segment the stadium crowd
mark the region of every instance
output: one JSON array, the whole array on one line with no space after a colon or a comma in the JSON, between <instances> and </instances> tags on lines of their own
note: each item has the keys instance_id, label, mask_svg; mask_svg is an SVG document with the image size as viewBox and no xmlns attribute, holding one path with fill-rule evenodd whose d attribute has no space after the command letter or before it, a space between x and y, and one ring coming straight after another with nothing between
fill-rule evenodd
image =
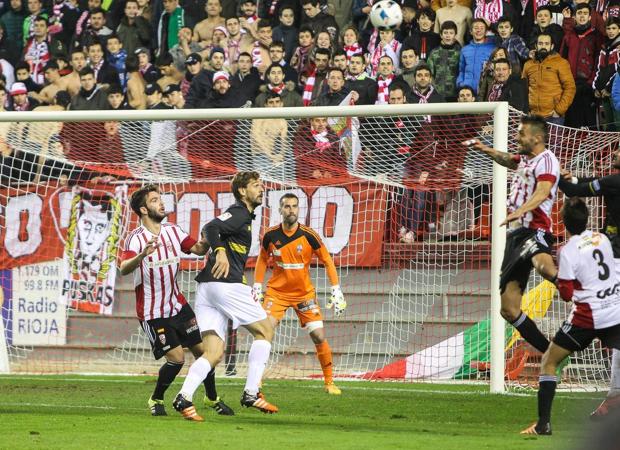
<instances>
[{"instance_id":1,"label":"stadium crowd","mask_svg":"<svg viewBox=\"0 0 620 450\"><path fill-rule=\"evenodd\" d=\"M82 110L168 108L210 108L319 105L394 103L390 91L400 86L406 103L505 100L521 111L539 114L554 123L575 127L615 129L616 115L620 115L620 82L616 76L620 38L620 1L517 0L402 0L403 22L396 31L376 31L368 18L373 0L10 0L0 3L0 55L2 108L19 112L44 108Z\"/></svg>"}]
</instances>

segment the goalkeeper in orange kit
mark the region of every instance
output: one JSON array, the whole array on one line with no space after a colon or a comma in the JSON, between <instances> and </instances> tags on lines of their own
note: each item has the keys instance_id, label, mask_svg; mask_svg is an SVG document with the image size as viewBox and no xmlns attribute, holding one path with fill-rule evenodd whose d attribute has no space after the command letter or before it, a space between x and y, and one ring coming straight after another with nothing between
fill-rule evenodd
<instances>
[{"instance_id":1,"label":"goalkeeper in orange kit","mask_svg":"<svg viewBox=\"0 0 620 450\"><path fill-rule=\"evenodd\" d=\"M299 205L298 196L289 192L281 197L279 210L283 220L281 224L268 229L263 237L255 272L255 281L252 292L255 300L260 301L274 327L279 323L288 308L294 308L302 327L306 329L315 345L324 376L325 390L330 395L341 395L341 390L333 383L332 362L332 352L324 333L322 315L310 277L309 266L315 254L324 265L331 284L331 296L326 304L327 308L334 308L334 314L339 317L345 310L347 305L339 285L338 277L334 263L325 246L316 232L310 228L298 223ZM273 272L264 294L262 288L268 263L271 257L273 264Z\"/></svg>"}]
</instances>

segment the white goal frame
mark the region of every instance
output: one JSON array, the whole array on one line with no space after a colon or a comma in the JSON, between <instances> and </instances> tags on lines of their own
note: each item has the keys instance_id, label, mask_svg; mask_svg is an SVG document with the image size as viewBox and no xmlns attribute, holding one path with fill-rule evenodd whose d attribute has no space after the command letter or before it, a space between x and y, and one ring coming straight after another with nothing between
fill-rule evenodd
<instances>
[{"instance_id":1,"label":"white goal frame","mask_svg":"<svg viewBox=\"0 0 620 450\"><path fill-rule=\"evenodd\" d=\"M5 112L0 115L0 122L59 122L118 121L212 120L240 120L277 118L348 117L429 115L493 114L493 145L496 150L508 152L508 131L509 111L508 102L475 102L473 103L452 103L389 105L275 108L156 110L102 111L75 111ZM501 393L505 391L504 376L504 337L505 323L500 314L501 303L499 286L500 272L506 237L500 226L506 215L507 179L507 169L494 162L493 167L491 242L491 297L490 392ZM0 373L9 373L10 369L3 320L0 319Z\"/></svg>"}]
</instances>

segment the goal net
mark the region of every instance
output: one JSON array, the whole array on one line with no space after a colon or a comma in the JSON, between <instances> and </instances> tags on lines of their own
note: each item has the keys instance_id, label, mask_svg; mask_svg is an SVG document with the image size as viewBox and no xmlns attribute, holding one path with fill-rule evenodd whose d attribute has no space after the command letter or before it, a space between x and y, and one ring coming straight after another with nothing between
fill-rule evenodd
<instances>
[{"instance_id":1,"label":"goal net","mask_svg":"<svg viewBox=\"0 0 620 450\"><path fill-rule=\"evenodd\" d=\"M300 221L317 230L334 258L349 308L341 318L323 308L326 336L333 350L335 376L356 379L418 381L486 380L501 367L510 385L528 384L535 380L540 357L498 318L498 296L491 272L501 264L503 231L493 232L502 208L491 214L494 188L507 183L488 158L460 144L474 137L490 145L500 134L514 137L520 114L512 110L499 125L494 120L492 104L293 109L192 110L81 114L22 113L0 117L0 149L2 153L0 188L0 272L2 316L0 339L0 371L16 373L155 373L161 363L153 360L148 341L135 318L135 298L132 275L124 277L116 270L125 235L138 224L126 201L134 190L145 183L158 183L170 219L196 238L202 226L233 203L229 180L239 170L259 170L267 187L264 205L256 210L251 256L258 255L258 240L265 228L279 223L278 202L283 193L293 191L300 197ZM577 130L553 126L549 145L564 166L578 175L607 174L618 139L615 134ZM290 309L278 327L266 377L319 377L321 372L313 343ZM524 308L548 335L553 335L569 309L551 288L533 275L524 299ZM609 354L597 344L572 359L564 372L571 387L606 387L609 377ZM250 338L244 329L230 330L223 373L245 375ZM202 268L203 259L183 254L178 280L185 297L193 304L196 272ZM331 290L324 269L316 262L311 270L321 306ZM593 227L601 226L602 204L594 199ZM492 327L500 360L491 361ZM250 283L254 261L251 257L247 274ZM564 238L561 224L556 229L560 243ZM515 150L516 142L509 138L508 149Z\"/></svg>"}]
</instances>

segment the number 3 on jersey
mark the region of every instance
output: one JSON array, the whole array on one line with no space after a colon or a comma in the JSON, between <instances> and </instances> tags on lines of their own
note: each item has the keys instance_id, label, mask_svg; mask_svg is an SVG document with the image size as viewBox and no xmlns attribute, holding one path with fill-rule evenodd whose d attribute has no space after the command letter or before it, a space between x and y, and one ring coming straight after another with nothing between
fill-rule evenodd
<instances>
[{"instance_id":1,"label":"number 3 on jersey","mask_svg":"<svg viewBox=\"0 0 620 450\"><path fill-rule=\"evenodd\" d=\"M602 272L598 272L598 276L601 281L607 280L609 278L610 272L608 265L604 261L604 257L602 251L598 249L594 249L592 253L593 258L596 260Z\"/></svg>"}]
</instances>

